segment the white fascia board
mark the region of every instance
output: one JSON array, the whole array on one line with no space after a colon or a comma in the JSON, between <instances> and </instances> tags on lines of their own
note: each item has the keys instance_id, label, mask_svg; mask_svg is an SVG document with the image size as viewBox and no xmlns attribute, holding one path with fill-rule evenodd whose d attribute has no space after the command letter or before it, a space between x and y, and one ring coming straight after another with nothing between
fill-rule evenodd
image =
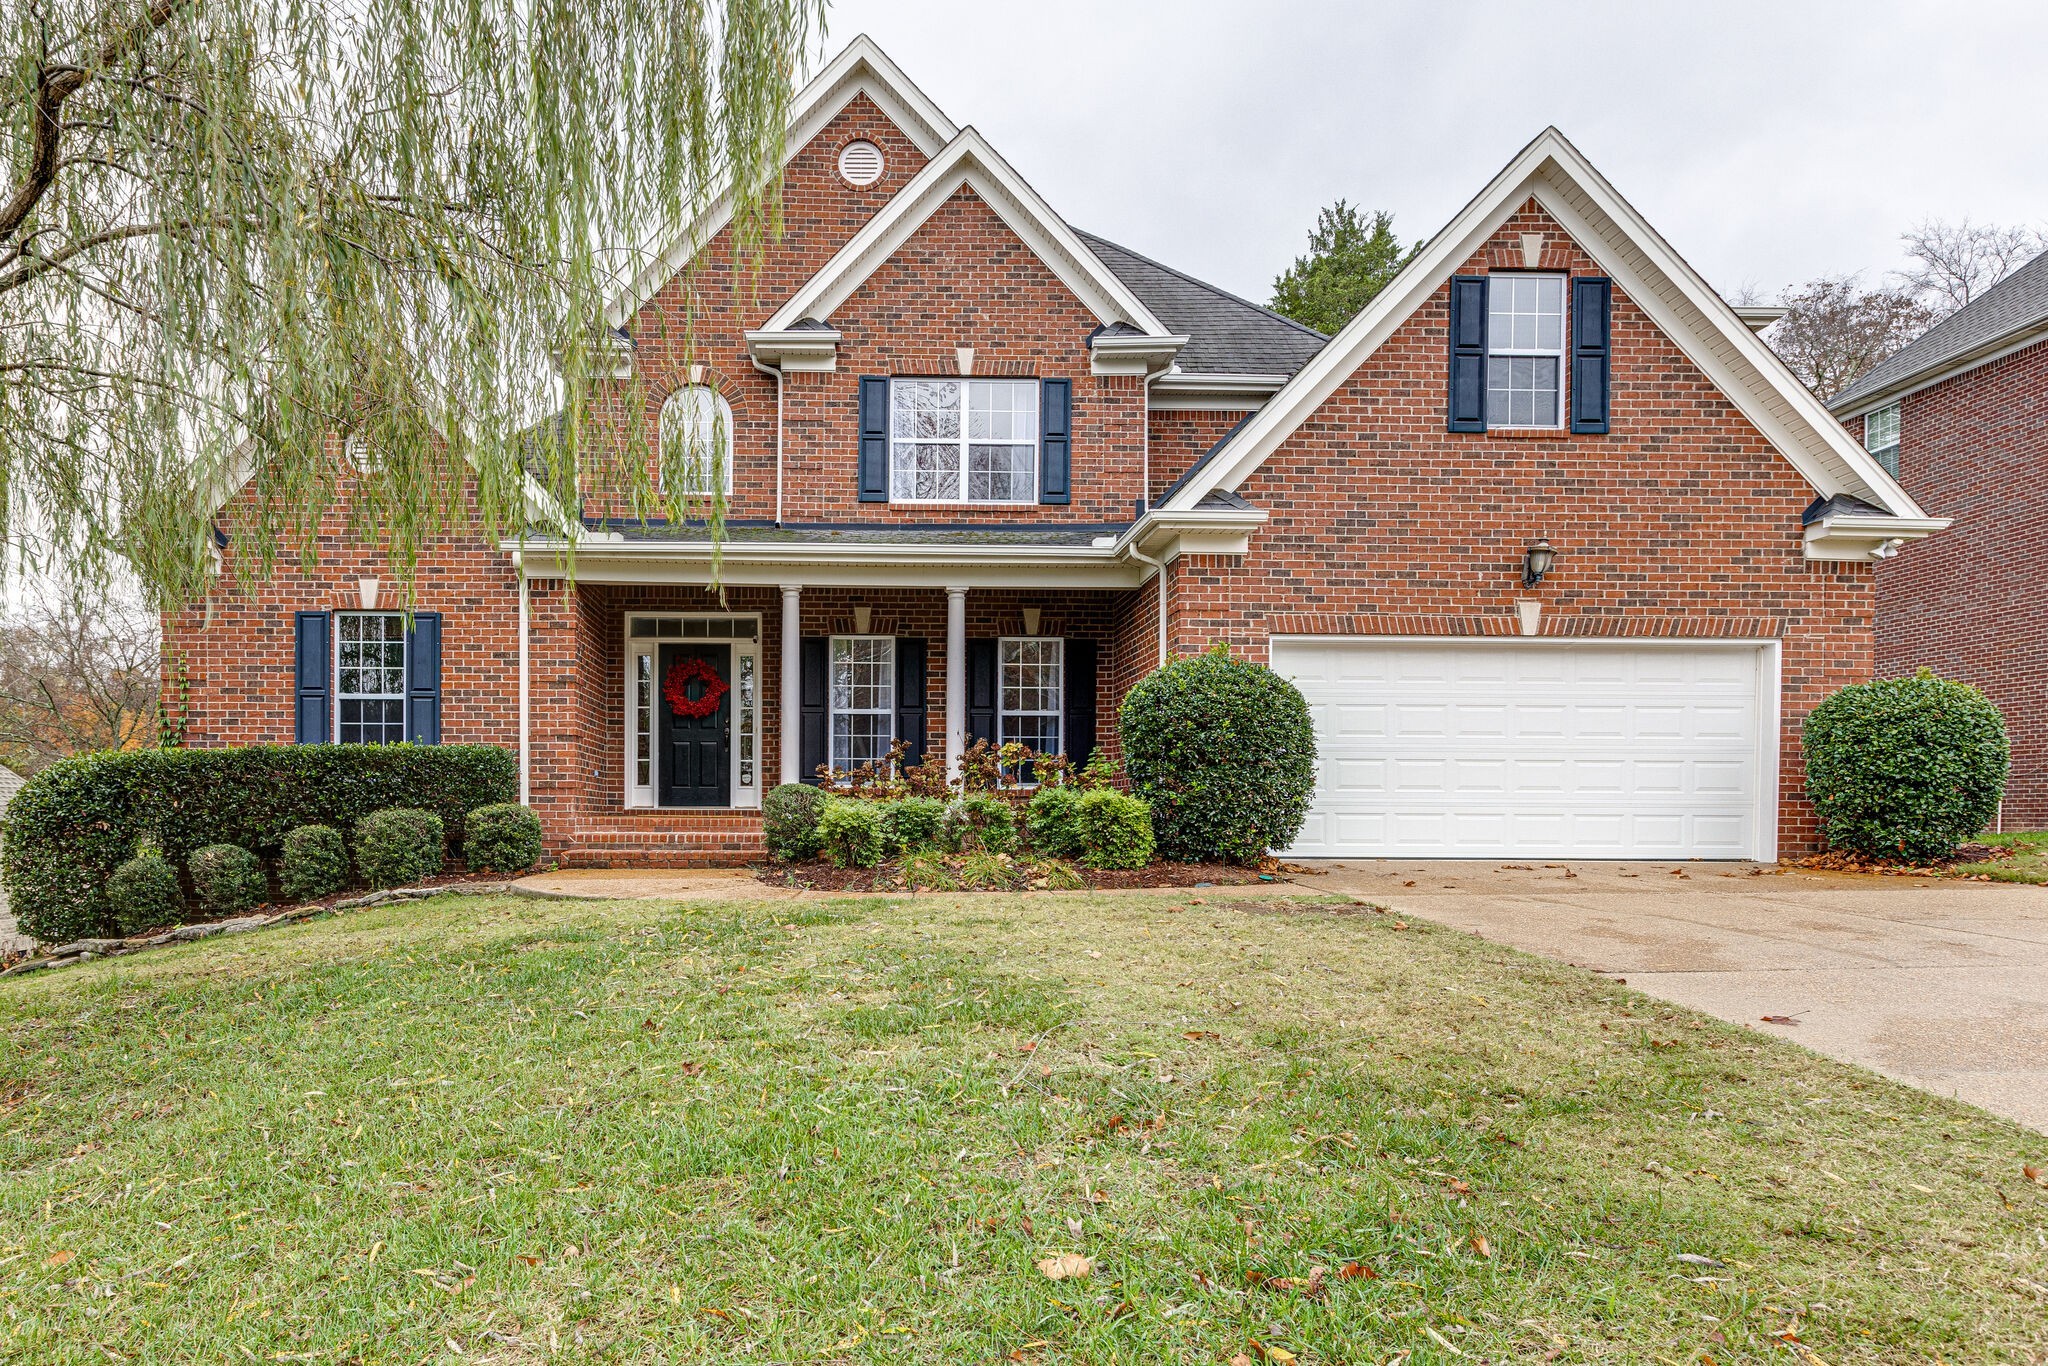
<instances>
[{"instance_id":1,"label":"white fascia board","mask_svg":"<svg viewBox=\"0 0 2048 1366\"><path fill-rule=\"evenodd\" d=\"M1670 337L1823 496L1847 493L1877 503L1902 518L1924 518L1922 510L1745 324L1555 128L1547 128L1505 167L1383 290L1256 415L1208 468L1176 495L1172 508L1189 508L1217 487L1234 490L1340 387L1532 195Z\"/></svg>"},{"instance_id":2,"label":"white fascia board","mask_svg":"<svg viewBox=\"0 0 2048 1366\"><path fill-rule=\"evenodd\" d=\"M971 125L934 157L762 326L764 331L787 331L806 318L825 321L963 185L973 190L1105 326L1122 322L1138 328L1154 340L1172 335L1039 196L993 149Z\"/></svg>"},{"instance_id":3,"label":"white fascia board","mask_svg":"<svg viewBox=\"0 0 2048 1366\"><path fill-rule=\"evenodd\" d=\"M726 542L714 560L718 579L729 585L807 584L888 587L1006 587L1129 588L1141 583L1151 569L1119 553L1117 546L947 546L867 543L856 545L767 545ZM500 550L521 555L530 577L568 577L572 560L577 581L612 583L709 582L715 566L710 543L663 544L626 541L615 534L578 538L574 550L564 540L503 541Z\"/></svg>"},{"instance_id":4,"label":"white fascia board","mask_svg":"<svg viewBox=\"0 0 2048 1366\"><path fill-rule=\"evenodd\" d=\"M785 135L783 168L857 96L866 94L929 159L958 136L959 129L865 33L857 37L795 96ZM723 192L685 228L661 234L638 253L647 261L609 302L604 315L607 326L623 326L732 220L733 204L730 192Z\"/></svg>"},{"instance_id":5,"label":"white fascia board","mask_svg":"<svg viewBox=\"0 0 2048 1366\"><path fill-rule=\"evenodd\" d=\"M1804 529L1803 554L1808 560L1862 562L1888 558L1907 542L1924 538L1947 528L1953 519L1920 517L1912 518L1846 513L1819 519Z\"/></svg>"},{"instance_id":6,"label":"white fascia board","mask_svg":"<svg viewBox=\"0 0 2048 1366\"><path fill-rule=\"evenodd\" d=\"M1104 334L1096 336L1090 343L1091 373L1098 375L1153 375L1169 369L1189 338L1183 334L1162 337L1142 336L1112 336Z\"/></svg>"},{"instance_id":7,"label":"white fascia board","mask_svg":"<svg viewBox=\"0 0 2048 1366\"><path fill-rule=\"evenodd\" d=\"M1949 360L1937 369L1916 373L1859 398L1838 413L1840 420L1846 423L1967 372L2048 340L2048 325L2036 325L2016 334L2011 334Z\"/></svg>"}]
</instances>

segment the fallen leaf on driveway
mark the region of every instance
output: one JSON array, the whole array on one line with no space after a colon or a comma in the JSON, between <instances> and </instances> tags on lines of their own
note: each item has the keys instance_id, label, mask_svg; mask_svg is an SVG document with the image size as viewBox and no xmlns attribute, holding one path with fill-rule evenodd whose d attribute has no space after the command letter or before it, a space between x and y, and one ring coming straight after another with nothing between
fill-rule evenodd
<instances>
[{"instance_id":1,"label":"fallen leaf on driveway","mask_svg":"<svg viewBox=\"0 0 2048 1366\"><path fill-rule=\"evenodd\" d=\"M1050 1280L1058 1281L1066 1279L1088 1277L1092 1272L1094 1263L1090 1258L1072 1253L1061 1253L1038 1261L1036 1265L1039 1271Z\"/></svg>"},{"instance_id":2,"label":"fallen leaf on driveway","mask_svg":"<svg viewBox=\"0 0 2048 1366\"><path fill-rule=\"evenodd\" d=\"M1767 1015L1760 1018L1762 1022L1788 1026L1796 1026L1799 1022L1796 1018L1782 1015Z\"/></svg>"}]
</instances>

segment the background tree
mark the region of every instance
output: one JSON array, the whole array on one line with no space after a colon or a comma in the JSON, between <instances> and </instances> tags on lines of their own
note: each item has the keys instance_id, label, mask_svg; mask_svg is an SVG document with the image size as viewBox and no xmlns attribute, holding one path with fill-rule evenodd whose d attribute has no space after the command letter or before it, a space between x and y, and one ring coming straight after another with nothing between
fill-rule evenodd
<instances>
[{"instance_id":1,"label":"background tree","mask_svg":"<svg viewBox=\"0 0 2048 1366\"><path fill-rule=\"evenodd\" d=\"M86 751L135 748L157 742L159 639L158 620L127 595L94 583L52 581L0 621L0 762L29 775L59 758Z\"/></svg>"},{"instance_id":2,"label":"background tree","mask_svg":"<svg viewBox=\"0 0 2048 1366\"><path fill-rule=\"evenodd\" d=\"M610 366L602 299L643 261L610 248L686 222L730 182L738 253L748 257L777 226L783 125L807 40L823 23L820 0L16 0L0 9L0 543L34 571L64 561L100 579L125 558L152 605L174 606L202 592L212 574L207 522L217 500L254 472L254 511L231 527L238 565L265 573L285 546L312 556L310 530L346 485L358 529L386 538L394 574L406 583L423 542L464 522L493 537L528 523L525 452L549 494L574 511L578 475L599 472L648 510L661 504L639 445L589 442L585 378ZM549 357L559 357L564 415L536 451L519 433L549 407ZM474 507L450 491L473 478Z\"/></svg>"},{"instance_id":3,"label":"background tree","mask_svg":"<svg viewBox=\"0 0 2048 1366\"><path fill-rule=\"evenodd\" d=\"M1324 333L1335 333L1370 302L1412 256L1420 244L1404 250L1392 230L1392 214L1382 210L1366 214L1342 199L1319 212L1316 225L1310 234L1310 250L1274 281L1273 310Z\"/></svg>"},{"instance_id":4,"label":"background tree","mask_svg":"<svg viewBox=\"0 0 2048 1366\"><path fill-rule=\"evenodd\" d=\"M1896 274L1940 319L1951 314L2048 247L2048 236L2035 229L2023 226L1973 224L1967 216L1954 225L1938 218L1927 218L1900 235L1911 264Z\"/></svg>"},{"instance_id":5,"label":"background tree","mask_svg":"<svg viewBox=\"0 0 2048 1366\"><path fill-rule=\"evenodd\" d=\"M1789 311L1764 334L1767 341L1802 383L1824 400L1839 392L1870 367L1917 337L1934 319L1933 310L1907 289L1862 289L1857 275L1824 276L1780 295L1780 303Z\"/></svg>"}]
</instances>

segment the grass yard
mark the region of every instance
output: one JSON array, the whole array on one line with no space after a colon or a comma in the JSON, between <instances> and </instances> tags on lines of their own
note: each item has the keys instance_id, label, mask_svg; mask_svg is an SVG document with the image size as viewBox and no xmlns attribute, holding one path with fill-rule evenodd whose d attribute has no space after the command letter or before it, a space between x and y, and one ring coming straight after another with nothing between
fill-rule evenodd
<instances>
[{"instance_id":1,"label":"grass yard","mask_svg":"<svg viewBox=\"0 0 2048 1366\"><path fill-rule=\"evenodd\" d=\"M2038 1362L2048 1358L2048 1191L2022 1172L2048 1162L2048 1139L1571 970L1417 922L1189 892L870 899L708 907L448 898L0 983L0 1359L37 1363L285 1361L1266 1362ZM1093 1259L1093 1274L1052 1281L1034 1264L1067 1253Z\"/></svg>"},{"instance_id":2,"label":"grass yard","mask_svg":"<svg viewBox=\"0 0 2048 1366\"><path fill-rule=\"evenodd\" d=\"M2048 883L2048 831L2031 831L1980 835L1976 842L1997 849L2011 850L2009 855L1989 860L1957 865L1953 872L1965 875L1985 875L1993 880L2037 884Z\"/></svg>"}]
</instances>

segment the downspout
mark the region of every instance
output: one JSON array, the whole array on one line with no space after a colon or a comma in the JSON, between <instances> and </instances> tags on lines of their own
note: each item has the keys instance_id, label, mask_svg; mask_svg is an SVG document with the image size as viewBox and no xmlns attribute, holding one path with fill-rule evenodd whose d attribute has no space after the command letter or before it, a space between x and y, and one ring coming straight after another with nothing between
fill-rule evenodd
<instances>
[{"instance_id":1,"label":"downspout","mask_svg":"<svg viewBox=\"0 0 2048 1366\"><path fill-rule=\"evenodd\" d=\"M528 582L524 568L523 552L515 552L514 563L518 578L518 681L519 801L522 806L531 806L529 645L530 621Z\"/></svg>"},{"instance_id":2,"label":"downspout","mask_svg":"<svg viewBox=\"0 0 2048 1366\"><path fill-rule=\"evenodd\" d=\"M750 362L756 370L774 377L777 393L775 524L780 527L784 519L784 376L779 366L771 367L750 356Z\"/></svg>"},{"instance_id":3,"label":"downspout","mask_svg":"<svg viewBox=\"0 0 2048 1366\"><path fill-rule=\"evenodd\" d=\"M1131 557L1156 569L1158 580L1158 664L1162 668L1167 663L1168 616L1166 562L1153 558L1140 551L1134 544L1127 549Z\"/></svg>"}]
</instances>

